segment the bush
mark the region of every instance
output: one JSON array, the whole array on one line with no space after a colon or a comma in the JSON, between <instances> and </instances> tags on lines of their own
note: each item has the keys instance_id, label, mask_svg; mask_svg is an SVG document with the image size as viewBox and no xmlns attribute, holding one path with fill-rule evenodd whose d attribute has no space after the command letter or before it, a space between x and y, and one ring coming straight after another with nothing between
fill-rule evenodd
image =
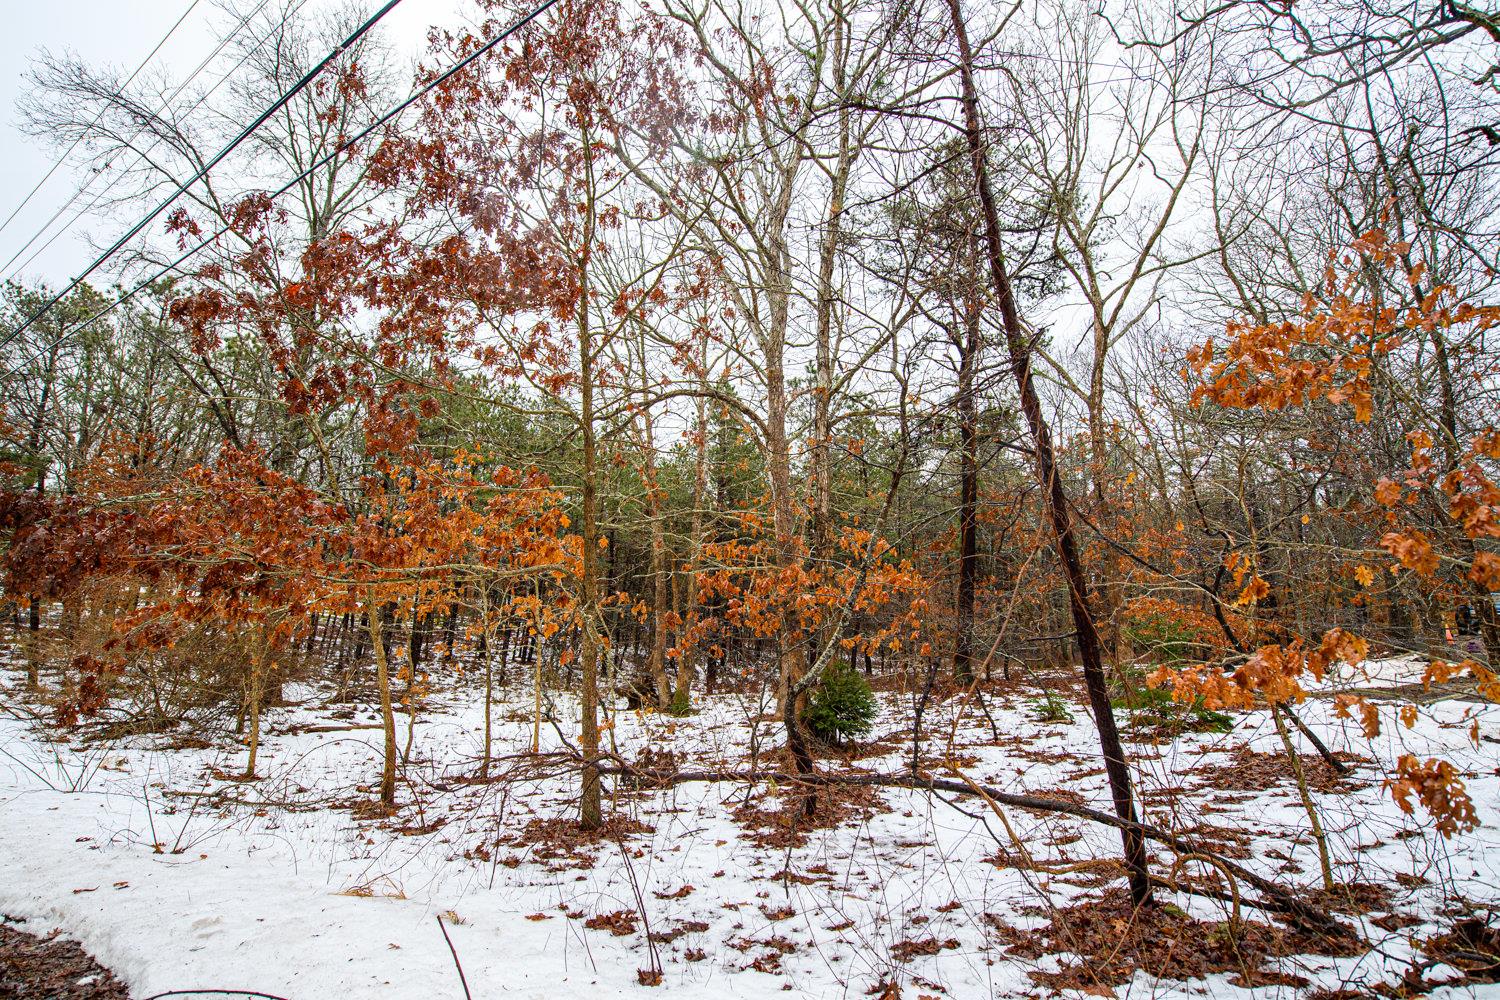
<instances>
[{"instance_id":1,"label":"bush","mask_svg":"<svg viewBox=\"0 0 1500 1000\"><path fill-rule=\"evenodd\" d=\"M825 669L821 682L811 698L806 720L813 733L825 741L836 743L868 733L878 712L878 702L865 678L847 662L836 662Z\"/></svg>"},{"instance_id":2,"label":"bush","mask_svg":"<svg viewBox=\"0 0 1500 1000\"><path fill-rule=\"evenodd\" d=\"M1190 703L1181 703L1174 700L1170 689L1146 687L1138 676L1131 676L1133 684L1125 694L1111 700L1114 707L1130 711L1132 724L1138 728L1151 730L1162 736L1177 736L1185 733L1228 732L1233 728L1234 720L1230 715L1205 708L1202 698L1196 698Z\"/></svg>"},{"instance_id":3,"label":"bush","mask_svg":"<svg viewBox=\"0 0 1500 1000\"><path fill-rule=\"evenodd\" d=\"M1032 702L1032 717L1035 721L1043 723L1074 723L1074 717L1068 708L1065 700L1055 692L1048 691L1044 698Z\"/></svg>"}]
</instances>

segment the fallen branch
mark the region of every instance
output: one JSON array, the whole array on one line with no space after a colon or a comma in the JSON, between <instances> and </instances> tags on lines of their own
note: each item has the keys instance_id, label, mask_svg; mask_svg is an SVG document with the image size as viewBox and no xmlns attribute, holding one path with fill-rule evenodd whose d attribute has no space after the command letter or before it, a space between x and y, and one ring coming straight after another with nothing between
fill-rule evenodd
<instances>
[{"instance_id":1,"label":"fallen branch","mask_svg":"<svg viewBox=\"0 0 1500 1000\"><path fill-rule=\"evenodd\" d=\"M1283 705L1282 709L1286 715L1303 735L1311 743L1322 758L1339 776L1347 775L1351 769L1336 757L1319 737L1299 716L1289 703Z\"/></svg>"},{"instance_id":2,"label":"fallen branch","mask_svg":"<svg viewBox=\"0 0 1500 1000\"><path fill-rule=\"evenodd\" d=\"M1124 820L1108 812L1072 802L1035 795L1013 793L979 783L908 774L884 774L876 772L834 774L736 770L713 771L672 770L636 767L614 756L613 763L600 763L599 772L664 785L698 782L713 783L772 783L818 787L861 786L904 788L912 790L978 796L1006 806L1042 812L1064 814L1139 834L1143 838L1165 845L1178 854L1199 856L1258 891L1263 898L1259 901L1243 900L1244 904L1283 915L1309 931L1343 937L1353 932L1327 912L1295 896L1290 891L1226 858L1203 845L1148 823Z\"/></svg>"}]
</instances>

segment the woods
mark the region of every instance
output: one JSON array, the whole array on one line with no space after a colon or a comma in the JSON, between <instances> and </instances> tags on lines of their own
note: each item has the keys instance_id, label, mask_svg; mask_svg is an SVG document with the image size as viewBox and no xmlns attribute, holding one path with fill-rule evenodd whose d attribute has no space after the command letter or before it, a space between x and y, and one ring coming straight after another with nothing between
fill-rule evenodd
<instances>
[{"instance_id":1,"label":"woods","mask_svg":"<svg viewBox=\"0 0 1500 1000\"><path fill-rule=\"evenodd\" d=\"M0 300L0 577L5 605L0 842L38 822L58 847L0 858L0 912L60 922L141 996L191 987L391 995L701 991L720 972L747 993L903 997L1276 991L1336 1000L1497 982L1500 765L1500 434L1495 157L1500 16L1450 2L1227 4L837 0L477 1L415 38L390 27L395 7L304 3L223 6L212 50L192 76L133 73L46 51L27 66L20 127L82 181L36 235L0 226L17 250ZM365 957L355 974L282 941L310 979L177 981L195 891L224 891L244 916L275 906ZM11 268L74 207L96 230L86 261L63 276ZM222 955L189 972L266 977L264 958ZM47 895L57 870L82 883L62 902ZM107 787L107 813L84 813L80 794ZM174 873L126 898L164 856ZM163 914L160 938L140 927L138 905ZM581 943L588 959L558 960L557 939Z\"/></svg>"}]
</instances>

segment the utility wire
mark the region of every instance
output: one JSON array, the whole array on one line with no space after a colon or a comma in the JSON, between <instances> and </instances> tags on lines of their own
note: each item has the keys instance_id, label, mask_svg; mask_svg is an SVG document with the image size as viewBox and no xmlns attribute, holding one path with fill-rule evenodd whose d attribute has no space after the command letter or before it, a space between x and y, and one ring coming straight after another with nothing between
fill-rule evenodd
<instances>
[{"instance_id":1,"label":"utility wire","mask_svg":"<svg viewBox=\"0 0 1500 1000\"><path fill-rule=\"evenodd\" d=\"M270 194L269 198L273 200L285 193L396 117L428 93L468 67L511 35L540 16L556 4L559 0L546 0L537 7L422 87L353 136ZM179 268L182 264L229 231L232 227L225 223L211 234L112 302L61 333L48 350L53 349L74 334L130 300L141 291ZM7 380L43 353L39 351L7 371L0 382ZM0 344L1 349L18 335L18 331Z\"/></svg>"},{"instance_id":2,"label":"utility wire","mask_svg":"<svg viewBox=\"0 0 1500 1000\"><path fill-rule=\"evenodd\" d=\"M67 222L12 271L11 266L48 232L54 223L85 195L110 165L106 163L104 167L98 168L40 228L37 232L0 267L0 271L7 271L6 280L13 279L28 267L59 238L100 203L113 185L108 185L98 193ZM270 0L259 0L258 4L243 16L210 53L177 85L152 114L152 118L160 118L189 85L221 54ZM233 67L180 115L190 115L270 39L272 33L268 33ZM145 131L146 124L142 123L125 142L128 146ZM159 140L145 151L137 154L137 163L159 144ZM91 126L97 125L104 113L102 109ZM63 156L70 155L78 139ZM308 0L300 0L297 6L302 6ZM124 94L123 85L117 93Z\"/></svg>"},{"instance_id":3,"label":"utility wire","mask_svg":"<svg viewBox=\"0 0 1500 1000\"><path fill-rule=\"evenodd\" d=\"M160 204L126 232L109 248L40 309L25 320L0 343L0 348L7 346L63 299L147 226L193 184L197 182L307 86L330 64L367 33L402 0L389 0L331 51L213 157L182 183Z\"/></svg>"},{"instance_id":4,"label":"utility wire","mask_svg":"<svg viewBox=\"0 0 1500 1000\"><path fill-rule=\"evenodd\" d=\"M0 233L9 225L46 183L66 161L82 140L81 134L61 155L46 173L11 212L0 225ZM144 69L202 0L192 0L188 7L157 44L153 48L119 88L122 93ZM104 114L102 110L92 124L97 125Z\"/></svg>"}]
</instances>

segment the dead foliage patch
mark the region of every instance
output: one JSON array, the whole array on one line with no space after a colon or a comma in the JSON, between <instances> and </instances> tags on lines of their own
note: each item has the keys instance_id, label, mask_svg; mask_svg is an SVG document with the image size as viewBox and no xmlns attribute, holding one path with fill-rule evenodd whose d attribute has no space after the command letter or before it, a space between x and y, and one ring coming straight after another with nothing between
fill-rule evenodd
<instances>
[{"instance_id":1,"label":"dead foliage patch","mask_svg":"<svg viewBox=\"0 0 1500 1000\"><path fill-rule=\"evenodd\" d=\"M1298 894L1317 907L1336 912L1359 914L1390 910L1393 902L1393 894L1389 888L1379 884L1364 882L1352 882L1337 885L1331 890L1308 888L1298 890Z\"/></svg>"},{"instance_id":2,"label":"dead foliage patch","mask_svg":"<svg viewBox=\"0 0 1500 1000\"><path fill-rule=\"evenodd\" d=\"M1423 945L1423 951L1434 959L1462 971L1463 975L1456 983L1500 983L1500 928L1492 926L1485 919L1471 917L1456 921L1448 932L1428 939ZM1452 979L1444 985L1456 984Z\"/></svg>"},{"instance_id":3,"label":"dead foliage patch","mask_svg":"<svg viewBox=\"0 0 1500 1000\"><path fill-rule=\"evenodd\" d=\"M1084 888L1098 888L1120 879L1125 871L1120 860L1111 858L1075 860L1065 856L1058 858L1035 858L1002 848L983 860L998 868L1037 872L1042 879L1051 879Z\"/></svg>"},{"instance_id":4,"label":"dead foliage patch","mask_svg":"<svg viewBox=\"0 0 1500 1000\"><path fill-rule=\"evenodd\" d=\"M1281 973L1263 967L1266 959L1304 954L1345 955L1356 953L1357 945L1349 939L1332 939L1247 919L1238 923L1195 920L1173 904L1136 908L1124 889L1111 889L1095 899L1052 910L1049 924L1032 930L1020 930L986 914L986 922L1008 946L1007 953L1017 958L1036 959L1065 955L1057 972L1032 971L1028 974L1037 983L1052 989L1088 989L1126 984L1139 969L1162 979L1195 980L1216 973L1235 973L1244 986L1280 982Z\"/></svg>"},{"instance_id":5,"label":"dead foliage patch","mask_svg":"<svg viewBox=\"0 0 1500 1000\"><path fill-rule=\"evenodd\" d=\"M851 764L855 761L888 756L901 753L907 746L904 733L895 733L866 741L846 741L837 745L819 741L813 741L814 748L818 751L819 756L834 762L841 761L846 764Z\"/></svg>"},{"instance_id":6,"label":"dead foliage patch","mask_svg":"<svg viewBox=\"0 0 1500 1000\"><path fill-rule=\"evenodd\" d=\"M676 921L671 929L666 931L656 931L651 933L650 940L660 944L670 944L686 934L708 932L710 925L706 922L699 920L689 920L685 921Z\"/></svg>"},{"instance_id":7,"label":"dead foliage patch","mask_svg":"<svg viewBox=\"0 0 1500 1000\"><path fill-rule=\"evenodd\" d=\"M756 877L768 881L809 885L832 881L835 875L826 865L815 865L809 867L805 873L801 873L785 868L770 874Z\"/></svg>"},{"instance_id":8,"label":"dead foliage patch","mask_svg":"<svg viewBox=\"0 0 1500 1000\"><path fill-rule=\"evenodd\" d=\"M628 837L653 833L655 828L631 818L619 815L610 817L598 830L584 830L575 819L568 818L532 819L517 837L508 842L511 847L530 847L532 859L558 867L591 869L599 859L600 843L623 843Z\"/></svg>"},{"instance_id":9,"label":"dead foliage patch","mask_svg":"<svg viewBox=\"0 0 1500 1000\"><path fill-rule=\"evenodd\" d=\"M829 785L810 789L785 789L777 793L760 793L749 798L734 810L732 816L753 843L764 848L800 847L806 843L809 832L820 829L831 829L850 821L864 822L888 808L885 799L873 787ZM811 795L814 807L810 816L805 813L806 795Z\"/></svg>"},{"instance_id":10,"label":"dead foliage patch","mask_svg":"<svg viewBox=\"0 0 1500 1000\"><path fill-rule=\"evenodd\" d=\"M1226 858L1242 860L1253 857L1254 837L1252 833L1241 829L1204 822L1181 826L1176 832L1185 839L1190 839L1200 846Z\"/></svg>"},{"instance_id":11,"label":"dead foliage patch","mask_svg":"<svg viewBox=\"0 0 1500 1000\"><path fill-rule=\"evenodd\" d=\"M1427 995L1442 987L1469 987L1474 996L1481 993L1475 988L1481 984L1500 983L1500 929L1490 925L1488 918L1466 917L1455 921L1449 930L1421 941L1421 949L1428 957L1425 962L1413 963L1397 980L1369 983L1360 988L1320 989L1309 994L1308 1000L1406 1000ZM1429 979L1426 974L1435 965L1457 970L1458 974Z\"/></svg>"},{"instance_id":12,"label":"dead foliage patch","mask_svg":"<svg viewBox=\"0 0 1500 1000\"><path fill-rule=\"evenodd\" d=\"M624 909L596 915L587 919L584 924L586 928L594 930L606 930L614 936L628 936L636 932L638 915L635 910Z\"/></svg>"},{"instance_id":13,"label":"dead foliage patch","mask_svg":"<svg viewBox=\"0 0 1500 1000\"><path fill-rule=\"evenodd\" d=\"M754 939L746 937L735 938L728 941L728 945L735 950L746 953L754 949L763 949L760 953L743 965L743 969L759 971L770 974L781 973L782 956L795 952L798 947L796 943L781 935L774 935L763 939Z\"/></svg>"},{"instance_id":14,"label":"dead foliage patch","mask_svg":"<svg viewBox=\"0 0 1500 1000\"><path fill-rule=\"evenodd\" d=\"M679 769L683 759L676 751L653 745L646 745L632 762L632 767L643 774L660 773L669 774ZM659 789L660 783L650 779L627 774L621 777L620 782L619 794L623 797L653 792Z\"/></svg>"},{"instance_id":15,"label":"dead foliage patch","mask_svg":"<svg viewBox=\"0 0 1500 1000\"><path fill-rule=\"evenodd\" d=\"M1199 779L1198 787L1237 791L1264 791L1281 785L1294 786L1296 779L1291 762L1284 753L1255 751L1240 745L1222 757L1210 760L1187 771ZM1317 754L1304 754L1300 758L1308 785L1312 790L1323 793L1345 793L1370 783L1351 772L1342 776ZM1345 752L1337 752L1332 756L1347 766L1366 762L1365 758Z\"/></svg>"},{"instance_id":16,"label":"dead foliage patch","mask_svg":"<svg viewBox=\"0 0 1500 1000\"><path fill-rule=\"evenodd\" d=\"M378 799L359 798L342 802L335 802L333 806L348 808L353 818L358 821L381 820L388 819L397 814L399 809L385 804Z\"/></svg>"},{"instance_id":17,"label":"dead foliage patch","mask_svg":"<svg viewBox=\"0 0 1500 1000\"><path fill-rule=\"evenodd\" d=\"M1070 788L1062 787L1048 787L1039 789L1033 788L1024 789L1025 794L1035 795L1081 807L1090 805L1089 800L1082 794ZM1029 815L1050 819L1057 814L1048 811L1038 810L1026 810Z\"/></svg>"},{"instance_id":18,"label":"dead foliage patch","mask_svg":"<svg viewBox=\"0 0 1500 1000\"><path fill-rule=\"evenodd\" d=\"M957 949L960 943L955 939L940 940L931 937L918 940L904 940L892 946L890 954L893 959L904 964L918 957L934 956L946 949Z\"/></svg>"},{"instance_id":19,"label":"dead foliage patch","mask_svg":"<svg viewBox=\"0 0 1500 1000\"><path fill-rule=\"evenodd\" d=\"M44 997L59 1000L128 1000L129 995L124 985L109 971L93 960L78 943L60 938L55 932L47 937L39 937L0 923L0 1000L19 1000L30 997Z\"/></svg>"}]
</instances>

